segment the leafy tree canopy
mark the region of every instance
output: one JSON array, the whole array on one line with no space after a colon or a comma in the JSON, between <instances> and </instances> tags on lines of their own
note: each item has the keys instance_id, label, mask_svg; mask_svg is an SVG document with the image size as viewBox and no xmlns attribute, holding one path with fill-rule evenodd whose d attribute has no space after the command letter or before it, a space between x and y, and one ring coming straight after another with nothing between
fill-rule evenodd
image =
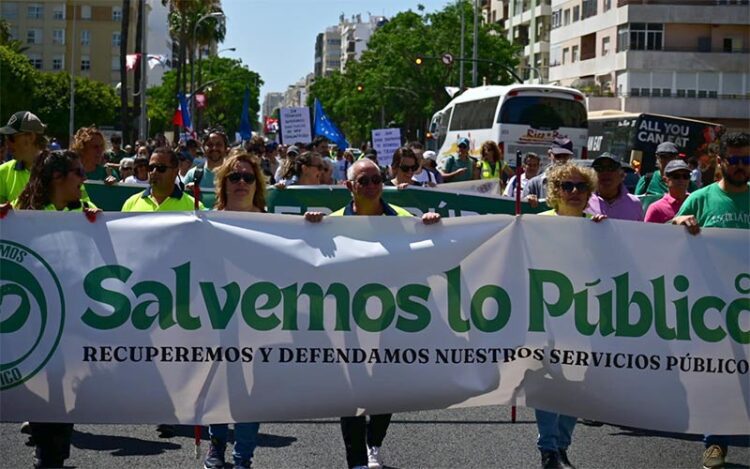
<instances>
[{"instance_id":1,"label":"leafy tree canopy","mask_svg":"<svg viewBox=\"0 0 750 469\"><path fill-rule=\"evenodd\" d=\"M441 11L426 14L418 7L419 12L407 11L398 14L375 32L369 40L368 47L359 61L348 63L344 73L336 72L316 80L312 87L308 105L316 98L320 100L326 112L342 129L352 142L369 140L371 130L392 124L401 127L403 137L410 139L422 137L432 115L448 103L450 98L445 91L445 86L459 86L460 54L460 14L463 7L466 21L465 58L472 59L471 21L473 17L471 2L464 1L458 4L452 3ZM479 29L478 54L478 67L479 85L485 77L488 84L509 84L514 81L508 71L518 64L518 49L509 43L500 27L494 24L482 24ZM465 86L471 86L471 61L464 61ZM452 66L443 65L438 57L448 52L456 58ZM414 63L417 56L426 57L421 66Z\"/></svg>"},{"instance_id":2,"label":"leafy tree canopy","mask_svg":"<svg viewBox=\"0 0 750 469\"><path fill-rule=\"evenodd\" d=\"M258 129L259 88L263 83L258 74L250 70L239 60L213 56L203 60L199 66L202 68L202 83L197 90L206 94L206 107L202 110L201 123L202 128L221 126L232 136L239 128L245 87L250 89L249 112L254 131ZM176 76L176 71L172 70L164 74L162 85L148 89L149 115L152 133L168 130L171 126L171 122L175 111L175 99L174 95ZM195 115L190 118L195 122Z\"/></svg>"}]
</instances>

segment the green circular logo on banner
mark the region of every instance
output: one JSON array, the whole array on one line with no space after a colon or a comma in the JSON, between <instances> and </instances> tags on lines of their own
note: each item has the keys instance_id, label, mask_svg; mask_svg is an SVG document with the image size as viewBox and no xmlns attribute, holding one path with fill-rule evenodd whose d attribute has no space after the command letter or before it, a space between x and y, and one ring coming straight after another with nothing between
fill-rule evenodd
<instances>
[{"instance_id":1,"label":"green circular logo on banner","mask_svg":"<svg viewBox=\"0 0 750 469\"><path fill-rule=\"evenodd\" d=\"M58 279L48 263L35 252L20 244L10 241L0 240L0 390L5 390L16 386L26 381L42 369L54 353L59 343L63 331L65 311L63 293Z\"/></svg>"}]
</instances>

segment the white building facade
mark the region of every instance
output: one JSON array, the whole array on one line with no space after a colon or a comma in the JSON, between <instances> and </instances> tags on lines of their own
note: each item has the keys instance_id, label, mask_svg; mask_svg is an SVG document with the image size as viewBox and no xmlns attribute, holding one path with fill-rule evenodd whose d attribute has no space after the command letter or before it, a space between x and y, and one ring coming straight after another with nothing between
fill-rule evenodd
<instances>
[{"instance_id":1,"label":"white building facade","mask_svg":"<svg viewBox=\"0 0 750 469\"><path fill-rule=\"evenodd\" d=\"M689 2L668 0L552 0L550 62L549 81L584 90L589 96L589 110L616 109L632 112L650 112L722 122L731 127L746 127L750 116L750 8L747 0L694 0Z\"/></svg>"}]
</instances>

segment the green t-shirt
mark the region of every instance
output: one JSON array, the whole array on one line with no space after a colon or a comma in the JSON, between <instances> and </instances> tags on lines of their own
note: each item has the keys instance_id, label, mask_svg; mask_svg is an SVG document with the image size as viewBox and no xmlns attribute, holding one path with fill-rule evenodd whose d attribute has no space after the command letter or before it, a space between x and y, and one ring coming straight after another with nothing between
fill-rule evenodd
<instances>
[{"instance_id":1,"label":"green t-shirt","mask_svg":"<svg viewBox=\"0 0 750 469\"><path fill-rule=\"evenodd\" d=\"M110 150L105 153L105 157L108 163L115 163L119 164L122 159L130 155L122 149L120 149L119 152L114 152L114 150Z\"/></svg>"},{"instance_id":2,"label":"green t-shirt","mask_svg":"<svg viewBox=\"0 0 750 469\"><path fill-rule=\"evenodd\" d=\"M718 183L713 183L690 194L676 216L693 215L697 220L700 227L731 228L750 229L750 190L740 193L727 193L720 188Z\"/></svg>"},{"instance_id":3,"label":"green t-shirt","mask_svg":"<svg viewBox=\"0 0 750 469\"><path fill-rule=\"evenodd\" d=\"M466 168L466 171L453 177L450 181L452 182L473 180L474 169L477 163L476 159L469 157L465 160L463 160L457 155L448 157L445 163L445 172L450 173L462 168Z\"/></svg>"},{"instance_id":4,"label":"green t-shirt","mask_svg":"<svg viewBox=\"0 0 750 469\"><path fill-rule=\"evenodd\" d=\"M30 178L30 170L26 168L23 164L16 160L11 160L0 165L0 203L12 202L16 200L27 184Z\"/></svg>"}]
</instances>

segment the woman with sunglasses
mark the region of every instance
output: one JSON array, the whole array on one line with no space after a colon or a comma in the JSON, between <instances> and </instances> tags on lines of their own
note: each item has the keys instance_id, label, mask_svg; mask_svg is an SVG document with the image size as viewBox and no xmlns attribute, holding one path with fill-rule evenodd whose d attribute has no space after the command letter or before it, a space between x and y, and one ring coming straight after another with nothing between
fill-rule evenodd
<instances>
[{"instance_id":1,"label":"woman with sunglasses","mask_svg":"<svg viewBox=\"0 0 750 469\"><path fill-rule=\"evenodd\" d=\"M231 151L224 163L216 170L214 179L216 194L215 210L266 213L265 198L266 183L261 167L259 158L240 147ZM259 423L255 422L234 423L234 442L233 455L234 468L243 469L251 467L255 449L257 445L257 436L259 429ZM206 469L225 468L225 454L228 432L228 424L211 424L209 428L209 434L211 438L209 450L204 463Z\"/></svg>"},{"instance_id":2,"label":"woman with sunglasses","mask_svg":"<svg viewBox=\"0 0 750 469\"><path fill-rule=\"evenodd\" d=\"M275 187L281 189L293 185L317 185L321 184L321 177L325 168L323 163L323 159L319 153L313 151L309 151L300 155L294 160L294 164L290 171L285 175L283 180L276 184Z\"/></svg>"},{"instance_id":3,"label":"woman with sunglasses","mask_svg":"<svg viewBox=\"0 0 750 469\"><path fill-rule=\"evenodd\" d=\"M596 174L592 169L566 163L550 168L547 174L547 203L552 209L539 215L564 216L588 218L596 222L606 219L606 215L597 214L591 215L584 212L590 197L597 185ZM567 452L578 417L562 415L552 412L535 409L538 432L537 446L541 453L542 467L547 468L573 467L568 459Z\"/></svg>"},{"instance_id":4,"label":"woman with sunglasses","mask_svg":"<svg viewBox=\"0 0 750 469\"><path fill-rule=\"evenodd\" d=\"M44 152L35 162L31 170L29 181L15 203L15 208L23 210L68 211L82 212L91 223L95 222L97 213L102 212L91 203L81 200L81 188L85 178L85 172L77 152L65 151ZM31 422L30 427L32 440L35 446L35 456L34 467L63 467L63 461L69 457L73 423L37 423ZM5 214L0 214L1 219Z\"/></svg>"},{"instance_id":5,"label":"woman with sunglasses","mask_svg":"<svg viewBox=\"0 0 750 469\"><path fill-rule=\"evenodd\" d=\"M422 186L422 183L414 180L413 177L419 168L419 164L416 156L413 150L407 147L401 147L395 151L392 159L391 168L392 178L385 181L385 186L395 186L399 189L403 189L411 185Z\"/></svg>"}]
</instances>

